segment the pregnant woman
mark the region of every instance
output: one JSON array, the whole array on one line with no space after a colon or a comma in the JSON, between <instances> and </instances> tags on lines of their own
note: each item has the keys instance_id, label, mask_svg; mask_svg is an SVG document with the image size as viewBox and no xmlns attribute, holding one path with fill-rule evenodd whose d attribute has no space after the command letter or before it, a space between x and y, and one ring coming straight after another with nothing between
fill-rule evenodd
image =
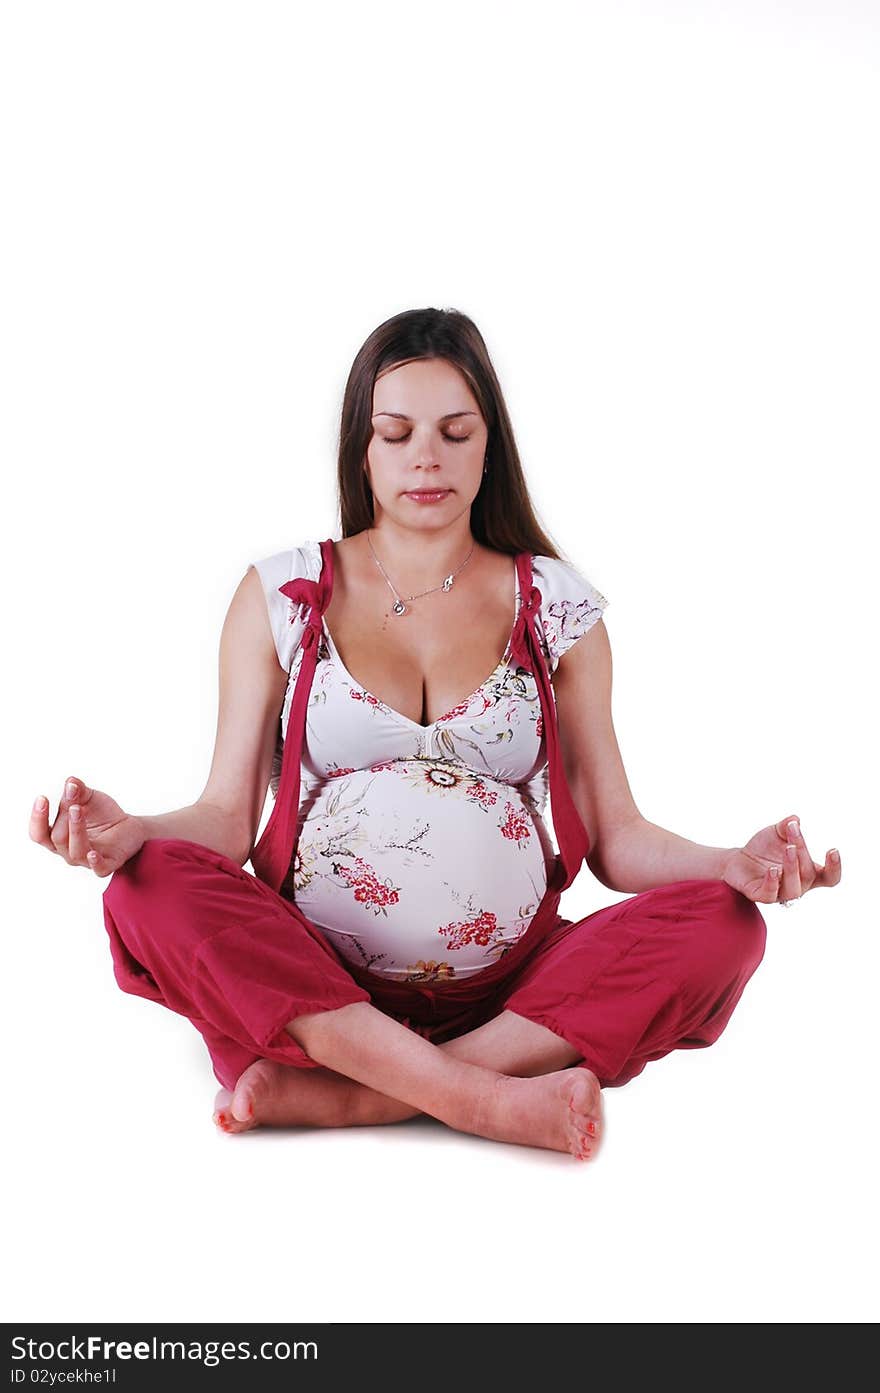
<instances>
[{"instance_id":1,"label":"pregnant woman","mask_svg":"<svg viewBox=\"0 0 880 1393\"><path fill-rule=\"evenodd\" d=\"M706 1047L719 1038L764 952L767 928L757 903L786 902L841 879L839 855L814 864L794 816L762 828L742 847L699 846L646 820L633 802L611 718L611 655L600 592L556 551L534 516L505 403L482 337L470 318L431 308L399 314L374 330L354 360L343 403L338 474L342 540L306 541L249 565L233 597L221 636L219 721L207 787L193 806L158 816L127 815L110 796L71 778L50 829L48 800L37 798L29 825L32 840L109 880L102 904L118 986L187 1016L204 1038L219 1083L214 1120L230 1134L262 1125L350 1126L393 1122L424 1112L462 1132L591 1157L603 1138L602 1087L622 1085L672 1049ZM602 884L630 896L575 922L559 915L559 900L585 861ZM268 786L274 795L271 817L255 845ZM548 802L557 846L544 822Z\"/></svg>"}]
</instances>

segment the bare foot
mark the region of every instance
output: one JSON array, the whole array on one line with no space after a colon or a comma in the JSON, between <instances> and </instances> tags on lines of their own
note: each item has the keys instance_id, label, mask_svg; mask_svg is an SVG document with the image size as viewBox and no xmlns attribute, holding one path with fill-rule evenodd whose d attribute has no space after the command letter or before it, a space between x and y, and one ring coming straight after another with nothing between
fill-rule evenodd
<instances>
[{"instance_id":1,"label":"bare foot","mask_svg":"<svg viewBox=\"0 0 880 1393\"><path fill-rule=\"evenodd\" d=\"M229 1134L240 1133L261 1125L281 1127L303 1125L342 1127L376 1122L400 1120L417 1114L417 1110L365 1087L358 1082L324 1068L299 1068L261 1059L248 1067L239 1077L234 1092L222 1088L215 1097L213 1120L220 1129Z\"/></svg>"},{"instance_id":2,"label":"bare foot","mask_svg":"<svg viewBox=\"0 0 880 1393\"><path fill-rule=\"evenodd\" d=\"M262 1125L282 1127L300 1125L335 1126L370 1125L416 1117L420 1111L326 1069L300 1069L260 1059L242 1073L233 1092L222 1088L215 1097L214 1121L225 1133L240 1133ZM529 1079L499 1074L489 1094L475 1109L475 1116L465 1130L491 1139L571 1152L578 1160L588 1160L596 1154L604 1133L601 1087L595 1074L583 1064Z\"/></svg>"},{"instance_id":3,"label":"bare foot","mask_svg":"<svg viewBox=\"0 0 880 1393\"><path fill-rule=\"evenodd\" d=\"M588 1160L595 1154L603 1135L602 1098L599 1080L584 1064L535 1077L523 1078L500 1074L494 1081L488 1092L476 1105L471 1125L464 1129L490 1139L568 1152L580 1160Z\"/></svg>"}]
</instances>

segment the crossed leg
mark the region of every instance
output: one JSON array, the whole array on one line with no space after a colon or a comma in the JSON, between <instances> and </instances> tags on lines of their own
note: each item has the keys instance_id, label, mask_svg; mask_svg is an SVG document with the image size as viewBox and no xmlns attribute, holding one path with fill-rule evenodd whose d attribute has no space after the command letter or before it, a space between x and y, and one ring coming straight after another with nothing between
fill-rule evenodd
<instances>
[{"instance_id":1,"label":"crossed leg","mask_svg":"<svg viewBox=\"0 0 880 1393\"><path fill-rule=\"evenodd\" d=\"M239 1131L260 1122L278 1126L311 1123L327 1126L375 1125L410 1119L423 1111L326 1067L306 1070L259 1059L241 1074L233 1094L224 1088L217 1094L215 1120L228 1131ZM529 1077L564 1068L580 1057L572 1046L555 1033L511 1011L503 1011L485 1024L435 1047L452 1057L510 1075Z\"/></svg>"},{"instance_id":2,"label":"crossed leg","mask_svg":"<svg viewBox=\"0 0 880 1393\"><path fill-rule=\"evenodd\" d=\"M601 1087L592 1071L566 1069L581 1057L560 1035L509 1010L464 1035L435 1046L364 1002L336 1010L298 1017L286 1027L314 1059L330 1058L351 1074L329 1068L301 1069L260 1059L243 1072L233 1093L222 1089L215 1103L215 1120L224 1131L239 1132L260 1125L356 1126L396 1122L427 1112L460 1129L495 1138L566 1150L585 1160L596 1150L602 1131ZM409 1097L395 1097L381 1090L384 1081Z\"/></svg>"},{"instance_id":3,"label":"crossed leg","mask_svg":"<svg viewBox=\"0 0 880 1393\"><path fill-rule=\"evenodd\" d=\"M601 1132L601 1091L597 1075L588 1067L569 1068L581 1055L559 1034L515 1010L517 1006L554 1024L562 1013L575 1038L591 1041L586 1052L600 1052L607 1078L622 1081L675 1047L705 1047L718 1038L763 955L767 930L759 908L722 881L691 880L657 887L572 924L506 999L501 1014L465 1035L435 1046L364 1001L295 1018L285 1028L319 1068L306 1071L258 1062L245 1071L218 1111L229 1128L296 1122L336 1126L398 1121L424 1111L453 1127L502 1140L573 1150L566 1127L573 1122L585 1145ZM559 1119L559 1103L575 1104L576 1117ZM570 982L583 983L583 996L571 996Z\"/></svg>"}]
</instances>

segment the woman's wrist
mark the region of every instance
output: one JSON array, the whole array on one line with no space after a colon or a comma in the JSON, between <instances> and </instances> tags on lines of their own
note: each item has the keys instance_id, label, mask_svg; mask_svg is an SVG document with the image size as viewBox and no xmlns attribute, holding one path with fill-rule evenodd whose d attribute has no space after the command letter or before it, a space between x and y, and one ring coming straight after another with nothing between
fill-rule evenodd
<instances>
[{"instance_id":1,"label":"woman's wrist","mask_svg":"<svg viewBox=\"0 0 880 1393\"><path fill-rule=\"evenodd\" d=\"M136 820L144 831L144 841L159 838L177 838L201 844L226 856L242 866L250 854L250 842L237 819L225 809L199 801L194 804L168 813L153 815L138 815Z\"/></svg>"},{"instance_id":2,"label":"woman's wrist","mask_svg":"<svg viewBox=\"0 0 880 1393\"><path fill-rule=\"evenodd\" d=\"M597 854L602 863L603 873L599 877L609 888L627 893L637 893L671 883L691 879L723 879L726 865L738 849L696 843L640 817L620 829L602 845L600 840Z\"/></svg>"}]
</instances>

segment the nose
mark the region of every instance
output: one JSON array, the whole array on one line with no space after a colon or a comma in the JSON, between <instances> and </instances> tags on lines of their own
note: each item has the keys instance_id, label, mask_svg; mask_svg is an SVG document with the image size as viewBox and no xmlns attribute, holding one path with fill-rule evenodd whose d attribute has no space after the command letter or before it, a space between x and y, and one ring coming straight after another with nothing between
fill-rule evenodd
<instances>
[{"instance_id":1,"label":"nose","mask_svg":"<svg viewBox=\"0 0 880 1393\"><path fill-rule=\"evenodd\" d=\"M417 467L424 469L433 469L437 467L434 450L430 442L426 441L417 447L415 454L415 462Z\"/></svg>"}]
</instances>

